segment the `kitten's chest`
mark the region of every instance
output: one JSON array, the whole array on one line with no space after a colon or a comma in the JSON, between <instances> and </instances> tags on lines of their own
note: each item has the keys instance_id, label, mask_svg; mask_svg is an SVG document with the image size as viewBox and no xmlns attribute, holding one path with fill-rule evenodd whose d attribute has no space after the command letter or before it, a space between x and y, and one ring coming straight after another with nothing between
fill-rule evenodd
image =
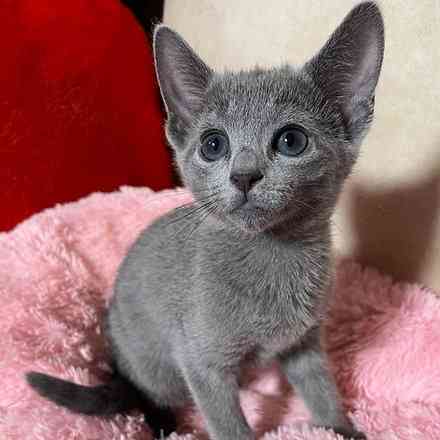
<instances>
[{"instance_id":1,"label":"kitten's chest","mask_svg":"<svg viewBox=\"0 0 440 440\"><path fill-rule=\"evenodd\" d=\"M259 300L254 302L249 308L248 321L252 330L248 346L255 346L255 359L263 364L270 361L280 354L295 347L308 331L316 325L322 313L324 292L319 288L294 279L286 280L282 283L275 282L260 291L254 292L255 296L260 296Z\"/></svg>"},{"instance_id":2,"label":"kitten's chest","mask_svg":"<svg viewBox=\"0 0 440 440\"><path fill-rule=\"evenodd\" d=\"M236 260L234 265L227 268L216 281L222 285L221 295L226 305L224 318L237 323L234 330L240 339L244 333L249 339L249 345L255 344L260 357L270 357L294 345L317 320L321 314L323 301L328 285L328 261L324 258L317 264L317 257L313 255L313 263L297 251L282 251L260 252L256 256L251 253L244 254L242 260Z\"/></svg>"},{"instance_id":3,"label":"kitten's chest","mask_svg":"<svg viewBox=\"0 0 440 440\"><path fill-rule=\"evenodd\" d=\"M247 292L253 298L248 303L246 313L253 329L255 330L254 335L261 347L265 350L279 352L301 338L308 329L315 324L321 312L324 293L322 286L312 285L306 280L296 278L294 274L285 274L281 279L275 278L260 286L250 285Z\"/></svg>"},{"instance_id":4,"label":"kitten's chest","mask_svg":"<svg viewBox=\"0 0 440 440\"><path fill-rule=\"evenodd\" d=\"M244 351L251 350L258 353L258 357L269 358L295 344L316 323L320 316L329 281L329 255L327 244L322 242L314 244L300 243L276 243L270 239L260 239L235 241L220 236L211 238L209 247L204 247L199 260L197 279L197 285L200 292L200 308L204 329L208 332L212 331L215 338L222 337L224 348L231 357L240 356Z\"/></svg>"}]
</instances>

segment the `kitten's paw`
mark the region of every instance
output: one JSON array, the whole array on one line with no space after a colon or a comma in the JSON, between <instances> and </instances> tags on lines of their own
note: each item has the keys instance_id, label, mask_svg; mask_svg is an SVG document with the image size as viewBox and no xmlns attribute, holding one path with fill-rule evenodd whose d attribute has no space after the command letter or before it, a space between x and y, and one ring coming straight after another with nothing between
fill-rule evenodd
<instances>
[{"instance_id":1,"label":"kitten's paw","mask_svg":"<svg viewBox=\"0 0 440 440\"><path fill-rule=\"evenodd\" d=\"M367 440L367 438L365 434L351 427L332 427L333 431L338 434L342 435L346 440Z\"/></svg>"}]
</instances>

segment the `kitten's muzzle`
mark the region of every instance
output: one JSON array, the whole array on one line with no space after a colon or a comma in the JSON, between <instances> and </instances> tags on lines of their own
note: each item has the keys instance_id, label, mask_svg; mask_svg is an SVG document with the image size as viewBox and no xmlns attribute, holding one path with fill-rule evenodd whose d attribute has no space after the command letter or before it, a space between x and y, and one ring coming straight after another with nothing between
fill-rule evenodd
<instances>
[{"instance_id":1,"label":"kitten's muzzle","mask_svg":"<svg viewBox=\"0 0 440 440\"><path fill-rule=\"evenodd\" d=\"M234 187L247 194L264 176L259 166L257 157L254 151L247 149L243 149L237 154L233 160L230 176L230 180Z\"/></svg>"}]
</instances>

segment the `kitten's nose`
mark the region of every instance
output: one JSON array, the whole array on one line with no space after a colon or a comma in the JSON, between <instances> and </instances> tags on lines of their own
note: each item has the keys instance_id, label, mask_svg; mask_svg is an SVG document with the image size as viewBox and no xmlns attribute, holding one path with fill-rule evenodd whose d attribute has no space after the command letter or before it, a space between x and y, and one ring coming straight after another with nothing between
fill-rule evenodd
<instances>
[{"instance_id":1,"label":"kitten's nose","mask_svg":"<svg viewBox=\"0 0 440 440\"><path fill-rule=\"evenodd\" d=\"M255 184L263 178L263 175L260 170L256 169L250 170L242 170L242 171L238 169L231 173L230 178L231 181L235 187L244 192L248 192Z\"/></svg>"},{"instance_id":2,"label":"kitten's nose","mask_svg":"<svg viewBox=\"0 0 440 440\"><path fill-rule=\"evenodd\" d=\"M235 187L244 192L248 192L255 184L263 178L263 174L258 165L258 159L254 151L247 149L241 150L233 160L232 168L230 174L230 180Z\"/></svg>"}]
</instances>

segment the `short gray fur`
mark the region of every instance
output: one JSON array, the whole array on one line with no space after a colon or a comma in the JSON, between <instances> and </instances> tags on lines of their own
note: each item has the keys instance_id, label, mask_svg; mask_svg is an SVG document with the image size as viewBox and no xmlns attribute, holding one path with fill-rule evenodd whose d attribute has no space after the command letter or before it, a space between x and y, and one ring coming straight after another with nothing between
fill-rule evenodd
<instances>
[{"instance_id":1,"label":"short gray fur","mask_svg":"<svg viewBox=\"0 0 440 440\"><path fill-rule=\"evenodd\" d=\"M255 438L241 411L238 395L240 377L248 366L278 359L289 381L303 397L317 425L331 428L347 437L364 438L363 434L354 429L343 411L341 400L322 348L320 331L332 278L330 220L342 186L357 158L360 144L372 120L375 89L381 68L384 46L384 29L381 14L375 2L364 2L353 9L320 52L301 68L288 67L219 73L212 71L174 31L163 25L157 27L153 38L157 75L168 114L167 136L175 152L175 159L184 182L194 193L196 202L167 214L145 230L129 251L118 272L114 298L109 313L108 327L118 371L158 405L176 407L194 401L204 416L210 436L215 440L250 440ZM308 133L309 145L299 157L284 157L271 147L274 132L289 124L299 125ZM220 160L208 163L200 154L201 135L208 129L222 130L229 139L229 152ZM234 174L256 173L261 177L249 190L238 189L229 178Z\"/></svg>"}]
</instances>

